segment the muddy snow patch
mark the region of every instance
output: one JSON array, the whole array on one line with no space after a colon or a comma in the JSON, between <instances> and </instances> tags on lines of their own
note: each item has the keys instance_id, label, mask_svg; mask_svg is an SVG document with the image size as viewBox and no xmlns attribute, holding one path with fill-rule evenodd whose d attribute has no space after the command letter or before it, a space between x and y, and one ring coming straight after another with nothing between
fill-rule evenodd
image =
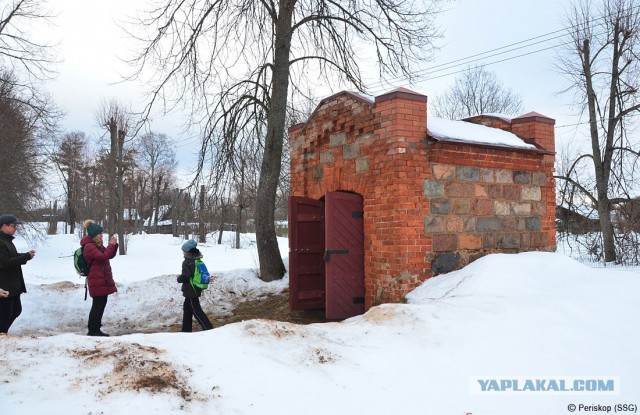
<instances>
[{"instance_id":1,"label":"muddy snow patch","mask_svg":"<svg viewBox=\"0 0 640 415\"><path fill-rule=\"evenodd\" d=\"M186 401L192 400L194 393L187 380L181 373L189 373L190 368L178 367L172 362L166 360L165 352L155 347L145 346L135 343L128 343L116 342L78 350L69 353L89 368L93 368L81 382L98 385L100 398L104 398L115 392L144 391L151 394L168 394L175 395Z\"/></svg>"}]
</instances>

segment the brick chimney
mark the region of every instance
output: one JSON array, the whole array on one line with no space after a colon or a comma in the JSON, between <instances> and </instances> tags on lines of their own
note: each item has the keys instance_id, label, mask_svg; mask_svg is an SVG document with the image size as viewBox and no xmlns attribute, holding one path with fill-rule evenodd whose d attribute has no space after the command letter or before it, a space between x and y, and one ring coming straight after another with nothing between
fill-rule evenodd
<instances>
[{"instance_id":1,"label":"brick chimney","mask_svg":"<svg viewBox=\"0 0 640 415\"><path fill-rule=\"evenodd\" d=\"M427 96L415 92L405 88L398 88L388 93L375 97L375 110L380 116L381 123L380 128L380 138L384 140L388 140L388 155L397 154L403 154L415 144L419 143L426 136L427 116Z\"/></svg>"},{"instance_id":2,"label":"brick chimney","mask_svg":"<svg viewBox=\"0 0 640 415\"><path fill-rule=\"evenodd\" d=\"M544 149L551 152L555 152L555 147L554 128L555 120L535 112L531 112L520 116L511 120L511 131L516 135L522 138L531 140Z\"/></svg>"},{"instance_id":3,"label":"brick chimney","mask_svg":"<svg viewBox=\"0 0 640 415\"><path fill-rule=\"evenodd\" d=\"M555 147L554 128L555 120L547 117L535 112L531 112L512 119L512 132L521 138L531 140L544 149L552 153L543 155L543 168L546 174L546 184L541 187L542 193L542 201L546 207L546 211L542 218L542 230L546 237L545 245L555 247L556 236L555 227L555 205L556 201L555 186L555 182L553 178L555 159Z\"/></svg>"}]
</instances>

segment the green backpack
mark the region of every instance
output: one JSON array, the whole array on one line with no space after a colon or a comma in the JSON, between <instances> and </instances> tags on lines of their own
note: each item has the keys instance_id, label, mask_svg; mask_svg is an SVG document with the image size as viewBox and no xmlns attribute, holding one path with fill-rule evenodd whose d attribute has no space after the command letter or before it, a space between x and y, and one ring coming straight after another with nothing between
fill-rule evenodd
<instances>
[{"instance_id":1,"label":"green backpack","mask_svg":"<svg viewBox=\"0 0 640 415\"><path fill-rule=\"evenodd\" d=\"M83 254L83 248L85 247L81 246L74 251L74 265L77 273L82 277L87 277L89 273L90 269L90 265L87 261ZM88 290L87 281L85 278L85 302L87 299L87 294Z\"/></svg>"},{"instance_id":2,"label":"green backpack","mask_svg":"<svg viewBox=\"0 0 640 415\"><path fill-rule=\"evenodd\" d=\"M195 269L194 274L190 281L193 288L197 287L201 289L206 289L210 282L210 274L208 271L206 266L199 257L198 259L195 259Z\"/></svg>"},{"instance_id":3,"label":"green backpack","mask_svg":"<svg viewBox=\"0 0 640 415\"><path fill-rule=\"evenodd\" d=\"M83 247L79 247L74 252L74 264L76 271L79 275L84 277L88 276L89 271L90 267L83 255Z\"/></svg>"}]
</instances>

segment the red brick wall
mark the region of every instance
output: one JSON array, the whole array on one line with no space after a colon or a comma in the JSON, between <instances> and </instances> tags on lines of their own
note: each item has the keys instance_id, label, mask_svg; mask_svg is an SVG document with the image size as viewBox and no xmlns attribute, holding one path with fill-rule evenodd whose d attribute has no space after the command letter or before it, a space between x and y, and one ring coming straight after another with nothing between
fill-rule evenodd
<instances>
[{"instance_id":1,"label":"red brick wall","mask_svg":"<svg viewBox=\"0 0 640 415\"><path fill-rule=\"evenodd\" d=\"M443 269L458 268L487 253L555 249L555 190L552 177L553 169L552 156L486 147L427 141L426 96L401 89L375 98L375 105L351 93L342 93L323 100L306 125L291 127L291 175L292 195L319 199L329 191L353 191L364 196L364 208L366 309L380 303L398 301L422 281ZM527 120L517 128L537 134L539 120Z\"/></svg>"},{"instance_id":2,"label":"red brick wall","mask_svg":"<svg viewBox=\"0 0 640 415\"><path fill-rule=\"evenodd\" d=\"M291 145L291 179L292 195L309 197L318 199L331 191L352 191L364 195L364 184L368 174L361 174L369 171L370 156L376 151L373 134L379 123L373 116L372 105L352 94L340 94L330 99L323 100L307 124L300 124L289 129Z\"/></svg>"}]
</instances>

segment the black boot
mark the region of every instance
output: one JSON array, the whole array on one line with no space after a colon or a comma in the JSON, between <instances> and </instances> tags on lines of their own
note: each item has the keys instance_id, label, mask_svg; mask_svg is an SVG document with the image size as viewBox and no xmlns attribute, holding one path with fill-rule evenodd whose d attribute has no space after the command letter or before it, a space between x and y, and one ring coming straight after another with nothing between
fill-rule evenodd
<instances>
[{"instance_id":1,"label":"black boot","mask_svg":"<svg viewBox=\"0 0 640 415\"><path fill-rule=\"evenodd\" d=\"M88 332L88 336L94 336L105 337L109 337L109 334L107 334L101 331L102 330L98 330L96 331L90 331Z\"/></svg>"}]
</instances>

